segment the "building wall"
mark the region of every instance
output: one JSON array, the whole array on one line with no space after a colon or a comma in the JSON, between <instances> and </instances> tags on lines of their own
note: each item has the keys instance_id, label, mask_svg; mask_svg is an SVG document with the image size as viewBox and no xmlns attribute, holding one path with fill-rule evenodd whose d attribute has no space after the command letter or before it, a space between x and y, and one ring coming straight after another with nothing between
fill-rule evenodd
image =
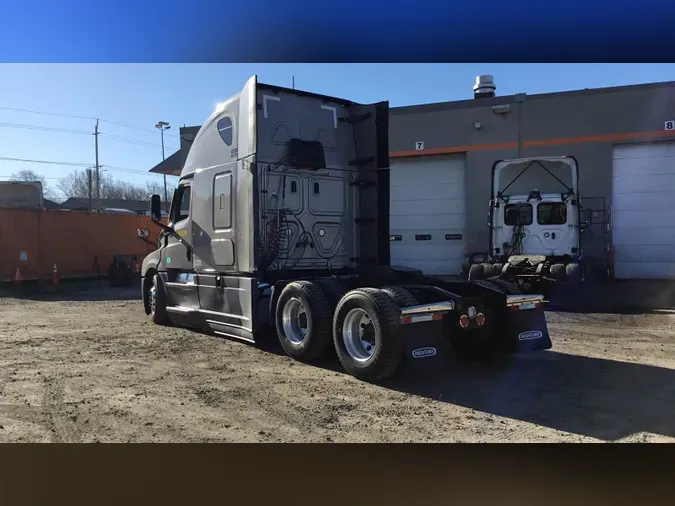
<instances>
[{"instance_id":1,"label":"building wall","mask_svg":"<svg viewBox=\"0 0 675 506\"><path fill-rule=\"evenodd\" d=\"M496 160L516 157L574 155L579 163L581 197L605 197L607 205L611 205L612 179L612 147L619 143L656 141L675 138L674 132L664 131L664 121L675 119L675 83L656 84L537 95L521 95L396 108L392 108L390 122L390 148L392 157L433 156L445 153L465 152L467 161L467 208L468 218L467 243L472 252L487 250L488 234L486 215L490 189L491 167ZM588 253L597 253L603 244L600 230L595 241L587 239ZM495 114L492 106L511 106L509 114ZM414 144L419 141L424 141L424 149L416 152ZM481 123L481 129L473 128L476 121Z\"/></svg>"}]
</instances>

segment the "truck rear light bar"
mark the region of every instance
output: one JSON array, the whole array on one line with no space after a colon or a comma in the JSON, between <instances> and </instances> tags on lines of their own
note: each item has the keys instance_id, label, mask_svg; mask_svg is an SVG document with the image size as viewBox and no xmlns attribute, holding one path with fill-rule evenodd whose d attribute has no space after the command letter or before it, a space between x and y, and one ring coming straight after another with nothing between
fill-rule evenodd
<instances>
[{"instance_id":1,"label":"truck rear light bar","mask_svg":"<svg viewBox=\"0 0 675 506\"><path fill-rule=\"evenodd\" d=\"M544 295L509 295L506 302L507 308L513 311L525 310L538 308L542 306L544 302Z\"/></svg>"},{"instance_id":2,"label":"truck rear light bar","mask_svg":"<svg viewBox=\"0 0 675 506\"><path fill-rule=\"evenodd\" d=\"M401 310L400 324L406 324L430 321L435 321L442 320L445 314L454 310L454 301L444 301L435 303L408 307Z\"/></svg>"}]
</instances>

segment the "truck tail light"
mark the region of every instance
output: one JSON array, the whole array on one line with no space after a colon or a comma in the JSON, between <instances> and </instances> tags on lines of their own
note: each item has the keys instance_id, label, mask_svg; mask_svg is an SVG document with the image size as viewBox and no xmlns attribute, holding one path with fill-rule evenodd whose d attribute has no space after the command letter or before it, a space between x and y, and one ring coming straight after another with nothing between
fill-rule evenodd
<instances>
[{"instance_id":1,"label":"truck tail light","mask_svg":"<svg viewBox=\"0 0 675 506\"><path fill-rule=\"evenodd\" d=\"M466 315L461 315L459 319L459 323L462 328L466 328L469 326L470 320L468 316Z\"/></svg>"},{"instance_id":2,"label":"truck tail light","mask_svg":"<svg viewBox=\"0 0 675 506\"><path fill-rule=\"evenodd\" d=\"M485 322L485 315L482 313L478 313L475 318L476 322L479 326L483 326Z\"/></svg>"}]
</instances>

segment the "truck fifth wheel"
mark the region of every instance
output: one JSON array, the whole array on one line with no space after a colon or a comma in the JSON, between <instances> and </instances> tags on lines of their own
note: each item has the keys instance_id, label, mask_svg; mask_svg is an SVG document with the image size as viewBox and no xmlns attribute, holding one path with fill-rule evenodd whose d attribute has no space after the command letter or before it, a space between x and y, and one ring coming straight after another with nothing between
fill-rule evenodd
<instances>
[{"instance_id":1,"label":"truck fifth wheel","mask_svg":"<svg viewBox=\"0 0 675 506\"><path fill-rule=\"evenodd\" d=\"M428 277L418 270L390 266L388 102L366 105L311 93L261 84L253 76L239 94L220 104L200 129L189 150L171 206L168 226L160 224L160 196L152 195L152 217L164 230L159 248L145 258L142 267L142 293L145 310L158 325L177 324L255 343L264 327L275 329L285 353L299 361L312 362L334 350L347 373L371 382L392 376L405 363L426 367L442 361L449 351L464 354L545 350L551 347L540 295L523 295L510 283L487 281L444 281Z\"/></svg>"}]
</instances>

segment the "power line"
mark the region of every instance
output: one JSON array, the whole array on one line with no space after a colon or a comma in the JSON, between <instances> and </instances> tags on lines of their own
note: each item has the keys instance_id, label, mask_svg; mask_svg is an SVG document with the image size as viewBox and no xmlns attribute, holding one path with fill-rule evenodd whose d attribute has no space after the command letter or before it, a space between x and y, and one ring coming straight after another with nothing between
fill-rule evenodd
<instances>
[{"instance_id":1,"label":"power line","mask_svg":"<svg viewBox=\"0 0 675 506\"><path fill-rule=\"evenodd\" d=\"M62 133L69 133L76 134L91 135L91 132L83 130L78 130L62 128L52 127L48 127L36 125L21 124L11 123L0 123L0 127L26 129L42 131Z\"/></svg>"},{"instance_id":2,"label":"power line","mask_svg":"<svg viewBox=\"0 0 675 506\"><path fill-rule=\"evenodd\" d=\"M121 137L103 133L99 134L103 137L122 142L150 147L161 147L161 145L143 141ZM179 148L168 146L172 149L176 150Z\"/></svg>"},{"instance_id":3,"label":"power line","mask_svg":"<svg viewBox=\"0 0 675 506\"><path fill-rule=\"evenodd\" d=\"M67 162L40 160L28 159L18 158L4 157L0 157L0 160L20 162L31 163L35 163L53 165L57 165L68 166L89 168L93 166L89 163Z\"/></svg>"},{"instance_id":4,"label":"power line","mask_svg":"<svg viewBox=\"0 0 675 506\"><path fill-rule=\"evenodd\" d=\"M121 167L112 166L106 165L102 165L106 169L104 170L133 174L148 176L148 175L153 176L157 176L161 177L165 175L158 173L153 173L148 171L144 171L136 169L132 169ZM166 174L169 177L178 177L180 176L175 176Z\"/></svg>"},{"instance_id":5,"label":"power line","mask_svg":"<svg viewBox=\"0 0 675 506\"><path fill-rule=\"evenodd\" d=\"M67 114L48 112L31 110L7 107L1 107L0 105L0 110L7 110L11 111L28 113L44 115L53 116L74 118L77 119L96 120L96 118L89 117L85 116L80 116L69 114Z\"/></svg>"},{"instance_id":6,"label":"power line","mask_svg":"<svg viewBox=\"0 0 675 506\"><path fill-rule=\"evenodd\" d=\"M25 159L21 158L0 157L0 160L27 163L34 163L50 165L68 166L82 168L92 168L92 164L73 162L65 162L46 160ZM153 173L137 169L107 165L101 165L101 167L108 171L118 172L146 176L162 176L162 174ZM48 179L54 179L52 178L45 178ZM61 178L54 178L57 179L63 179Z\"/></svg>"},{"instance_id":7,"label":"power line","mask_svg":"<svg viewBox=\"0 0 675 506\"><path fill-rule=\"evenodd\" d=\"M46 177L40 176L40 179L51 180L60 180L71 179L69 178L61 177L63 178L55 177ZM0 178L12 179L16 177L12 175L0 175ZM24 181L20 181L16 180L19 182L23 182Z\"/></svg>"},{"instance_id":8,"label":"power line","mask_svg":"<svg viewBox=\"0 0 675 506\"><path fill-rule=\"evenodd\" d=\"M0 127L24 129L60 133L68 133L84 135L92 135L92 132L88 131L54 127L48 127L36 125L9 123L0 123ZM113 135L104 133L100 133L101 136L121 142L156 148L160 148L161 144L147 142ZM177 150L178 148L171 146L167 146L172 149Z\"/></svg>"},{"instance_id":9,"label":"power line","mask_svg":"<svg viewBox=\"0 0 675 506\"><path fill-rule=\"evenodd\" d=\"M51 116L72 118L77 119L96 121L97 118L86 116L81 116L69 114L49 112L40 111L0 106L0 110L4 110L27 113ZM138 127L103 119L99 119L100 122L118 126L121 127L152 133L156 133L154 130ZM167 134L178 139L179 136L175 134Z\"/></svg>"},{"instance_id":10,"label":"power line","mask_svg":"<svg viewBox=\"0 0 675 506\"><path fill-rule=\"evenodd\" d=\"M100 121L105 123L122 127L151 133L156 134L156 130L150 130L145 128L137 127L132 126L115 122L107 120L100 120ZM179 138L179 135L175 134L167 134L175 138Z\"/></svg>"}]
</instances>

